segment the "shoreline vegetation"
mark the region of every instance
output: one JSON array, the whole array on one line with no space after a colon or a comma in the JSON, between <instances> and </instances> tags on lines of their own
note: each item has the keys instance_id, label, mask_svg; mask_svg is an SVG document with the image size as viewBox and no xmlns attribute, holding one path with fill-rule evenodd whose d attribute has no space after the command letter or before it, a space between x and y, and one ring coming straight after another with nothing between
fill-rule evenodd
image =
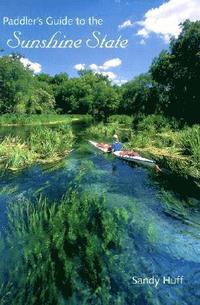
<instances>
[{"instance_id":1,"label":"shoreline vegetation","mask_svg":"<svg viewBox=\"0 0 200 305\"><path fill-rule=\"evenodd\" d=\"M174 174L178 176L192 179L199 186L200 172L199 164L200 156L200 129L199 125L190 126L184 125L175 119L165 117L161 115L138 116L114 115L109 118L107 125L101 123L91 126L85 131L86 137L94 137L98 140L104 140L111 141L113 133L117 133L124 144L124 149L133 150L139 152L142 156L153 158L162 167L169 170Z\"/></svg>"},{"instance_id":2,"label":"shoreline vegetation","mask_svg":"<svg viewBox=\"0 0 200 305\"><path fill-rule=\"evenodd\" d=\"M69 115L49 114L44 114L40 115L34 114L29 115L27 114L2 114L4 115L0 115L0 126L4 127L11 126L32 126L37 125L35 126L42 125L49 125L64 124L68 124L74 121L80 120L79 119L80 115Z\"/></svg>"},{"instance_id":3,"label":"shoreline vegetation","mask_svg":"<svg viewBox=\"0 0 200 305\"><path fill-rule=\"evenodd\" d=\"M66 126L57 127L54 129L49 128L40 126L35 129L24 139L20 137L10 135L2 138L0 142L0 166L6 169L14 170L18 170L37 163L43 164L44 163L49 163L58 161L64 158L68 154L69 154L73 146L74 140L75 138L70 125L64 125Z\"/></svg>"}]
</instances>

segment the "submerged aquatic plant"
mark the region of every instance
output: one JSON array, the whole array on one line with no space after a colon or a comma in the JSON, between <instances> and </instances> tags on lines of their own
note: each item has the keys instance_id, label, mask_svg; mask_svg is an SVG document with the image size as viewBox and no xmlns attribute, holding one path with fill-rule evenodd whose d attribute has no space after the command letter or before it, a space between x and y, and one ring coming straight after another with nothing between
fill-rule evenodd
<instances>
[{"instance_id":1,"label":"submerged aquatic plant","mask_svg":"<svg viewBox=\"0 0 200 305\"><path fill-rule=\"evenodd\" d=\"M162 206L163 206L165 213L170 215L170 217L178 218L187 223L189 223L189 219L191 216L191 209L197 207L196 204L189 199L187 201L182 199L181 200L174 194L164 190L163 189L160 193L159 198L160 196ZM200 227L198 223L197 225L198 229Z\"/></svg>"},{"instance_id":2,"label":"submerged aquatic plant","mask_svg":"<svg viewBox=\"0 0 200 305\"><path fill-rule=\"evenodd\" d=\"M5 254L5 259L0 261L2 271L0 277L3 283L0 288L0 305L19 305L23 304L34 305L38 304L43 305L78 304L118 304L119 294L119 288L112 277L111 271L113 262L113 250L117 256L122 242L124 225L127 221L127 213L122 209L111 211L106 207L105 199L83 192L75 183L59 202L50 203L45 199L40 198L34 203L27 200L10 203L8 214L8 228L5 238L1 237L1 249Z\"/></svg>"}]
</instances>

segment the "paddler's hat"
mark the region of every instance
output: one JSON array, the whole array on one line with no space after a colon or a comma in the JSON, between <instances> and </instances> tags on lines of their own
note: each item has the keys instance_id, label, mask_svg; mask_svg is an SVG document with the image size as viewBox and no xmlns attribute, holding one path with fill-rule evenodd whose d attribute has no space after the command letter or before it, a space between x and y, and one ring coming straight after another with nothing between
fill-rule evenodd
<instances>
[{"instance_id":1,"label":"paddler's hat","mask_svg":"<svg viewBox=\"0 0 200 305\"><path fill-rule=\"evenodd\" d=\"M113 137L114 140L118 141L119 139L117 134L114 134Z\"/></svg>"}]
</instances>

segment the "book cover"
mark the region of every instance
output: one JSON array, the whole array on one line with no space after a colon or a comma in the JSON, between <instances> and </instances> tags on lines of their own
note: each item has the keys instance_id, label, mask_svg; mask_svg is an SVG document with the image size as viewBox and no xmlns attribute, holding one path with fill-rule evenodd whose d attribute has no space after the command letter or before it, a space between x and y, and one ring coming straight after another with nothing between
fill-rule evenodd
<instances>
[{"instance_id":1,"label":"book cover","mask_svg":"<svg viewBox=\"0 0 200 305\"><path fill-rule=\"evenodd\" d=\"M51 0L47 1L31 0L0 0L0 305L197 305L200 301L200 169L200 5L199 0Z\"/></svg>"}]
</instances>

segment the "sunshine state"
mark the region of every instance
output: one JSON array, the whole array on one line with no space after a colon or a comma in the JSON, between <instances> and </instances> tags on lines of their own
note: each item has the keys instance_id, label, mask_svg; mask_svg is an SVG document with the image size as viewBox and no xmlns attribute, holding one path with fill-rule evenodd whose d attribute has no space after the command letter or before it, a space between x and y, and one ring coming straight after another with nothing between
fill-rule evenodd
<instances>
[{"instance_id":1,"label":"sunshine state","mask_svg":"<svg viewBox=\"0 0 200 305\"><path fill-rule=\"evenodd\" d=\"M41 40L38 39L34 40L27 40L23 39L21 31L15 31L13 34L13 38L7 40L7 46L14 49L20 47L25 49L26 48L30 49L37 48L57 48L61 49L68 48L75 48L77 49L83 46L83 39L72 40L74 39L69 39L59 31L55 32L52 36L47 39ZM123 39L121 35L116 39L109 39L107 34L103 35L98 31L94 31L91 38L90 38L85 41L86 47L91 48L106 48L110 49L115 48L128 48L128 39Z\"/></svg>"}]
</instances>

